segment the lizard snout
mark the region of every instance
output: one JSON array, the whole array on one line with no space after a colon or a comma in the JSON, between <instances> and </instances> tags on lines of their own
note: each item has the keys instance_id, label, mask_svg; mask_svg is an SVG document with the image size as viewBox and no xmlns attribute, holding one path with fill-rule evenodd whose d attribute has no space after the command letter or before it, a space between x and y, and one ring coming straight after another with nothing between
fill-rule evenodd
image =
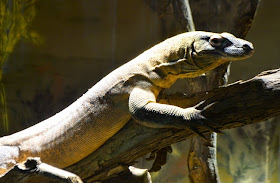
<instances>
[{"instance_id":1,"label":"lizard snout","mask_svg":"<svg viewBox=\"0 0 280 183\"><path fill-rule=\"evenodd\" d=\"M254 52L254 48L252 43L245 41L247 42L242 45L242 50L243 48L244 52L247 56L248 57L252 56Z\"/></svg>"},{"instance_id":2,"label":"lizard snout","mask_svg":"<svg viewBox=\"0 0 280 183\"><path fill-rule=\"evenodd\" d=\"M245 51L246 52L250 54L253 54L254 52L254 48L252 44L250 43L245 43L245 45L244 43L242 47Z\"/></svg>"}]
</instances>

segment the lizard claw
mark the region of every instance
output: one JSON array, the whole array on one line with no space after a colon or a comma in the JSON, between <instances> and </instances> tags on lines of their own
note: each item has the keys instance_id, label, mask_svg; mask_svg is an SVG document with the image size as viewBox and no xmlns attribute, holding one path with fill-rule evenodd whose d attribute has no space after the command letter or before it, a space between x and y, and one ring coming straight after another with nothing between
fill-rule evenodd
<instances>
[{"instance_id":1,"label":"lizard claw","mask_svg":"<svg viewBox=\"0 0 280 183\"><path fill-rule=\"evenodd\" d=\"M210 125L206 123L204 123L204 126L214 132L219 134L223 134L223 132L221 131L216 128L215 128Z\"/></svg>"},{"instance_id":2,"label":"lizard claw","mask_svg":"<svg viewBox=\"0 0 280 183\"><path fill-rule=\"evenodd\" d=\"M189 127L188 128L196 134L202 138L206 141L208 141L204 135L200 132L197 130L196 126L200 126L209 129L211 131L221 134L223 133L219 130L213 127L212 126L206 118L201 114L201 110L200 110L193 108L186 108L186 115L185 119L190 121ZM215 124L214 122L213 124Z\"/></svg>"},{"instance_id":3,"label":"lizard claw","mask_svg":"<svg viewBox=\"0 0 280 183\"><path fill-rule=\"evenodd\" d=\"M190 127L190 130L194 133L201 137L204 141L208 142L207 138L195 128L194 127Z\"/></svg>"}]
</instances>

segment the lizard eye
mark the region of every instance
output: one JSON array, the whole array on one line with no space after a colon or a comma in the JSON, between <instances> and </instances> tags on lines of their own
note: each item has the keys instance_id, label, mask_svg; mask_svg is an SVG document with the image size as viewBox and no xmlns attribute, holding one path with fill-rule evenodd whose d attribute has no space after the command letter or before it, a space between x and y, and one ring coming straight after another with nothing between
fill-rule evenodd
<instances>
[{"instance_id":1,"label":"lizard eye","mask_svg":"<svg viewBox=\"0 0 280 183\"><path fill-rule=\"evenodd\" d=\"M211 37L209 41L210 44L214 47L218 47L222 46L222 44L224 39L220 36L215 35L211 36Z\"/></svg>"}]
</instances>

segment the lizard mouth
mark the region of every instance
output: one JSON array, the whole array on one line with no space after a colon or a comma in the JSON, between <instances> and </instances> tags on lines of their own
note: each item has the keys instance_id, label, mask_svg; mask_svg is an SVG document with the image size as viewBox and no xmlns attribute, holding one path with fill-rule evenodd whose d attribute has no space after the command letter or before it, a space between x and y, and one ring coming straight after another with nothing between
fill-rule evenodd
<instances>
[{"instance_id":1,"label":"lizard mouth","mask_svg":"<svg viewBox=\"0 0 280 183\"><path fill-rule=\"evenodd\" d=\"M246 58L252 56L254 52L254 51L253 47L250 46L246 44L241 47L225 47L223 51L226 54L224 55L228 55L232 57Z\"/></svg>"},{"instance_id":2,"label":"lizard mouth","mask_svg":"<svg viewBox=\"0 0 280 183\"><path fill-rule=\"evenodd\" d=\"M211 43L207 42L201 43L196 45L194 40L189 46L187 51L189 56L189 64L193 66L193 69L196 68L196 70L203 70L214 65L221 64L225 62L238 60L242 60L250 57L254 53L254 49L252 44L250 42L244 41L240 41L236 40L238 41L232 42L228 41L227 44L222 44L217 46L213 46Z\"/></svg>"},{"instance_id":3,"label":"lizard mouth","mask_svg":"<svg viewBox=\"0 0 280 183\"><path fill-rule=\"evenodd\" d=\"M218 60L217 58L222 58L226 55L221 54L224 52L220 52L216 50L211 50L199 51L199 52L195 49L194 42L191 45L190 54L189 52L191 63L199 70L203 70L205 66L212 63L211 58L212 57L216 58ZM210 57L207 59L205 59L205 57Z\"/></svg>"},{"instance_id":4,"label":"lizard mouth","mask_svg":"<svg viewBox=\"0 0 280 183\"><path fill-rule=\"evenodd\" d=\"M238 47L234 46L230 46L218 49L212 50L208 50L197 52L193 46L192 47L192 51L193 49L191 56L192 56L192 60L195 60L195 57L199 57L202 58L206 56L207 55L213 57L219 58L227 60L238 60L247 58L253 55L254 51L253 47L249 46L245 44L245 45ZM195 61L194 62L195 64Z\"/></svg>"}]
</instances>

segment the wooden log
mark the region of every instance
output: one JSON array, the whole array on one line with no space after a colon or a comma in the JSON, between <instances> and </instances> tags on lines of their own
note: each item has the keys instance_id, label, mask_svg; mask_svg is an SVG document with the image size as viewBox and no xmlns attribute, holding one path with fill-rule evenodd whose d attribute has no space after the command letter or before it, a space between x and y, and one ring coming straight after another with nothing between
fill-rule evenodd
<instances>
[{"instance_id":1,"label":"wooden log","mask_svg":"<svg viewBox=\"0 0 280 183\"><path fill-rule=\"evenodd\" d=\"M182 105L186 107L194 105L198 103L197 108L203 110L203 114L212 126L220 130L238 127L260 122L280 114L280 69L277 69L264 72L253 78L247 81L240 81L227 86L214 89L212 91L197 93L187 97L184 93L178 93L175 95L166 95L162 94L161 102L166 103ZM136 160L148 154L148 153L186 139L194 135L190 130L166 129L155 129L142 126L131 120L127 125L97 150L87 157L79 162L65 169L80 176L83 181L88 182L102 181L105 182L122 174L129 166L134 164ZM18 173L17 176L9 177L4 176L0 181L7 180L11 182L32 182L38 175L29 177L25 174ZM209 133L209 129L199 128L199 131L203 133Z\"/></svg>"}]
</instances>

